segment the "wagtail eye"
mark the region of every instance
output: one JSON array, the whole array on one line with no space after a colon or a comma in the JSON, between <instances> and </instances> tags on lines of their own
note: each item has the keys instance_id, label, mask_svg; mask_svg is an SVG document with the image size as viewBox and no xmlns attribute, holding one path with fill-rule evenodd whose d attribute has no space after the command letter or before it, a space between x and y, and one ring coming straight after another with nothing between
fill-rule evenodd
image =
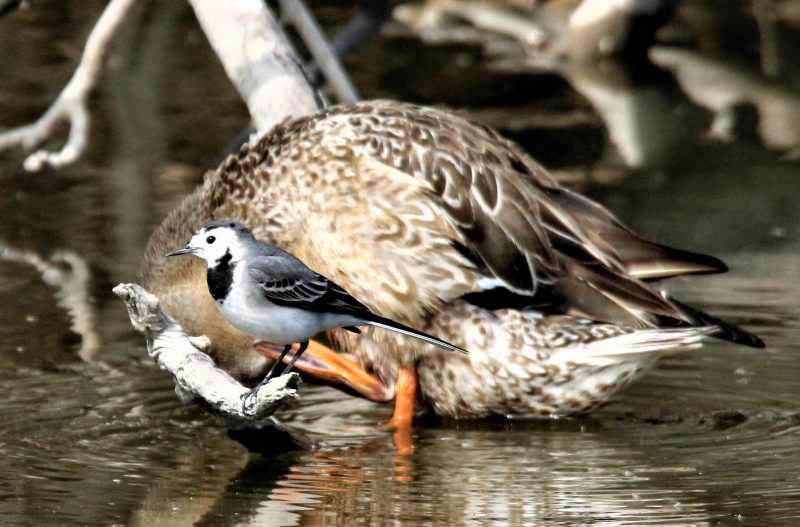
<instances>
[{"instance_id":1,"label":"wagtail eye","mask_svg":"<svg viewBox=\"0 0 800 527\"><path fill-rule=\"evenodd\" d=\"M213 236L209 236L206 238L206 242L209 244L213 244L215 242L216 238Z\"/></svg>"}]
</instances>

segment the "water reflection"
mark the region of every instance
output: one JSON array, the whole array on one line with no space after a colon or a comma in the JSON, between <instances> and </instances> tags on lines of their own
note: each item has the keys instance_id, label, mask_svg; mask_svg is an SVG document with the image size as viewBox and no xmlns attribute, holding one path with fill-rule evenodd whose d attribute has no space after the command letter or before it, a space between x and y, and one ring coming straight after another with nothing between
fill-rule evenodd
<instances>
[{"instance_id":1,"label":"water reflection","mask_svg":"<svg viewBox=\"0 0 800 527\"><path fill-rule=\"evenodd\" d=\"M746 140L750 137L758 137L766 148L783 153L787 159L797 159L800 154L800 97L790 85L767 79L756 65L749 67L722 59L714 59L690 50L658 48L652 50L652 59L658 65L674 73L683 91L694 101L713 113L714 119L709 131L712 137L725 141ZM754 109L755 115L747 114L750 108Z\"/></svg>"},{"instance_id":2,"label":"water reflection","mask_svg":"<svg viewBox=\"0 0 800 527\"><path fill-rule=\"evenodd\" d=\"M718 441L727 439L730 448L748 448L759 443L751 429L734 442L698 417L678 419L680 431L656 449L651 440L664 436L659 424L633 423L606 426L596 421L554 423L461 424L421 430L414 455L398 456L386 437L346 446L326 447L314 453L297 454L269 460L253 457L208 506L183 511L203 513L199 525L350 525L354 523L460 525L491 522L518 524L566 525L578 523L704 525L748 511L779 520L785 511L768 512L755 503L732 503L724 492L702 486L709 481L707 473L721 471L716 465L728 457L719 453ZM749 475L751 483L762 481L746 459L725 468ZM687 449L685 439L694 435L713 436L713 442ZM159 485L160 500L181 509L180 501ZM783 457L789 453L790 439L770 448L773 455ZM178 494L186 496L186 487L174 487ZM797 489L785 491L787 496L796 495Z\"/></svg>"},{"instance_id":3,"label":"water reflection","mask_svg":"<svg viewBox=\"0 0 800 527\"><path fill-rule=\"evenodd\" d=\"M797 42L796 32L785 29L795 23L798 2L789 1L770 7L771 2L754 2L751 10L689 2L675 13L675 1L632 2L628 8L598 0L586 0L573 12L557 2L545 2L511 14L520 25L526 23L530 32L548 33L533 46L521 31L488 23L509 7L483 5L483 18L477 15L475 2L456 0L445 2L429 2L418 8L403 7L398 16L417 34L435 43L462 42L465 21L472 25L469 41L481 46L494 65L507 73L526 71L553 71L564 77L589 103L606 124L609 139L623 164L632 169L681 167L702 153L700 147L711 139L725 142L758 140L765 148L781 153L786 160L800 157L800 101L793 88L793 72L787 69L798 66L790 51ZM675 46L653 45L658 31L666 25L665 33L677 42ZM749 38L760 53L748 57L742 44L731 38ZM714 53L704 53L685 45L693 40ZM520 46L508 45L509 38Z\"/></svg>"},{"instance_id":4,"label":"water reflection","mask_svg":"<svg viewBox=\"0 0 800 527\"><path fill-rule=\"evenodd\" d=\"M587 98L606 124L609 137L624 165L632 169L681 167L697 155L704 130L708 120L706 113L688 100L671 77L654 67L648 67L610 60L582 63L566 63L561 71L577 91Z\"/></svg>"},{"instance_id":5,"label":"water reflection","mask_svg":"<svg viewBox=\"0 0 800 527\"><path fill-rule=\"evenodd\" d=\"M91 361L101 345L101 341L96 328L94 312L88 300L88 291L89 269L84 259L74 252L68 251L57 251L47 260L32 251L20 251L0 241L0 261L20 263L30 265L41 274L42 281L57 289L56 296L59 306L66 309L71 319L71 330L78 335L81 341L78 355L82 360ZM28 317L31 322L36 321Z\"/></svg>"},{"instance_id":6,"label":"water reflection","mask_svg":"<svg viewBox=\"0 0 800 527\"><path fill-rule=\"evenodd\" d=\"M200 525L350 525L354 523L461 525L490 522L560 524L606 522L631 524L674 523L706 524L705 502L682 487L674 476L698 472L695 466L663 466L649 462L645 454L624 441L611 441L596 431L584 431L585 424L577 423L553 431L553 427L527 424L506 425L500 435L496 426L481 428L460 427L422 430L414 455L398 457L387 438L375 438L364 443L268 460L253 457L229 482L212 503L196 500L197 492L187 488L181 479L157 486L159 502L182 512L178 525L189 520ZM159 513L150 508L136 513L137 525L158 525ZM630 461L622 467L617 462L621 455ZM193 504L186 503L186 494L194 496ZM195 463L179 470L197 470ZM174 516L167 507L166 517Z\"/></svg>"}]
</instances>

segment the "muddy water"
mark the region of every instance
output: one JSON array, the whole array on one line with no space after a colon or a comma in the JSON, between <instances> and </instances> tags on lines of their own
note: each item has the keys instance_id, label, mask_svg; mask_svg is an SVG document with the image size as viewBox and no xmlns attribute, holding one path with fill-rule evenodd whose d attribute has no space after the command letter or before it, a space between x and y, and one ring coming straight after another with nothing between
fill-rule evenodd
<instances>
[{"instance_id":1,"label":"muddy water","mask_svg":"<svg viewBox=\"0 0 800 527\"><path fill-rule=\"evenodd\" d=\"M131 279L150 229L194 184L246 122L246 113L182 3L145 4L126 27L92 103L91 151L79 163L58 172L24 174L19 151L0 156L0 524L5 525L497 525L797 525L800 512L800 357L798 350L800 303L800 167L791 159L796 143L791 119L796 103L790 56L781 82L765 80L752 56L753 41L734 42L735 63L703 56L661 57L679 81L625 88L625 83L589 70L556 73L532 66L517 54L494 68L477 43L426 47L410 36L388 35L364 50L348 64L363 93L462 106L521 142L563 178L609 206L635 230L661 242L716 254L732 267L727 275L673 281L669 286L676 296L760 334L769 344L763 352L718 342L668 361L591 418L532 421L427 422L417 430L413 454L399 455L391 437L374 426L387 418L391 409L352 398L331 389L303 385L299 404L280 417L320 441L319 449L267 458L249 454L199 410L179 404L170 381L151 362L110 287ZM102 2L35 2L33 10L0 21L0 125L20 125L40 114L67 80ZM723 121L728 100L739 100L738 121L749 127L726 143L707 134L715 115ZM734 16L748 29L753 23L741 9L709 25L705 43ZM53 277L89 294L80 311ZM335 23L341 12L322 13Z\"/></svg>"}]
</instances>

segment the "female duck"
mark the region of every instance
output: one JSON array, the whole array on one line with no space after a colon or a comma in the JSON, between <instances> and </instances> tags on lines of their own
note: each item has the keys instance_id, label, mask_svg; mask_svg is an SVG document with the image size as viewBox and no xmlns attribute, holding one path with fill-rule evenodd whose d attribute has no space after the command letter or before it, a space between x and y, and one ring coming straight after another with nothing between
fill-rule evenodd
<instances>
[{"instance_id":1,"label":"female duck","mask_svg":"<svg viewBox=\"0 0 800 527\"><path fill-rule=\"evenodd\" d=\"M727 268L717 259L647 242L629 231L603 207L558 185L524 150L492 130L445 111L380 100L335 107L280 125L224 162L168 216L151 237L139 273L144 286L160 298L163 308L192 334L208 334L217 363L238 377L257 377L267 370L269 345L254 347L252 340L235 330L218 314L206 287L205 266L197 259L166 259L164 255L190 238L195 229L214 219L231 219L246 225L258 238L290 252L320 274L330 277L375 312L470 350L470 356L449 353L402 336L365 328L360 335L334 329L327 335L337 349L350 354L385 383L396 383L395 426L409 422L417 395L442 415L466 416L497 414L556 414L587 411L604 401L662 355L692 348L708 335L756 347L764 346L757 337L667 297L647 282L681 275L723 272ZM351 381L341 359L325 357L310 370L343 376L351 386L377 400L390 397L361 373L360 380ZM306 352L312 362L319 345Z\"/></svg>"}]
</instances>

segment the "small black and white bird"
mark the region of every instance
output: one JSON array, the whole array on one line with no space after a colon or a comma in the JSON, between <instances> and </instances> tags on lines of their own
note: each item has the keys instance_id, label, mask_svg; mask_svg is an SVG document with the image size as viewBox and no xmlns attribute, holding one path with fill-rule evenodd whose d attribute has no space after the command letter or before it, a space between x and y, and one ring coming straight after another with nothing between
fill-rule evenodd
<instances>
[{"instance_id":1,"label":"small black and white bird","mask_svg":"<svg viewBox=\"0 0 800 527\"><path fill-rule=\"evenodd\" d=\"M167 256L190 254L203 258L208 264L207 279L209 290L221 314L236 328L249 336L275 344L285 345L283 352L262 383L266 383L273 375L277 366L295 343L300 343L300 347L282 374L288 373L308 345L308 340L314 335L337 327L360 333L356 326L372 325L423 340L445 349L467 353L467 351L435 337L375 314L341 287L308 267L300 260L284 250L256 239L249 230L240 224L229 220L219 220L208 223L199 229L185 247L171 252Z\"/></svg>"}]
</instances>

